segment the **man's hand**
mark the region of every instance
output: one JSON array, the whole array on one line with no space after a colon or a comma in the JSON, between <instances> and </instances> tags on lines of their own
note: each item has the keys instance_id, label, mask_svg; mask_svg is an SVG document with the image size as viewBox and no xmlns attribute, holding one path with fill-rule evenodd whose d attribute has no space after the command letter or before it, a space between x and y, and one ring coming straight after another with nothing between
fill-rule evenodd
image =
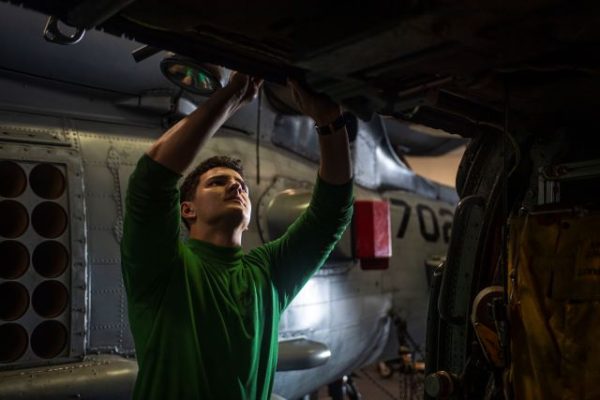
<instances>
[{"instance_id":1,"label":"man's hand","mask_svg":"<svg viewBox=\"0 0 600 400\"><path fill-rule=\"evenodd\" d=\"M319 135L320 159L319 175L326 182L332 184L343 184L348 182L352 176L352 170L348 139L346 129L344 128L330 135ZM305 114L313 119L317 125L321 127L332 123L341 115L341 108L328 97L324 95L314 93L309 90L304 88L297 82L292 80L288 80L288 85L291 89L292 95L299 109Z\"/></svg>"},{"instance_id":2,"label":"man's hand","mask_svg":"<svg viewBox=\"0 0 600 400\"><path fill-rule=\"evenodd\" d=\"M226 90L231 90L234 96L238 99L238 103L236 107L236 110L250 102L256 97L263 83L263 79L253 77L234 71L231 75Z\"/></svg>"},{"instance_id":3,"label":"man's hand","mask_svg":"<svg viewBox=\"0 0 600 400\"><path fill-rule=\"evenodd\" d=\"M306 115L312 118L318 126L324 126L333 122L341 114L341 110L340 106L333 102L330 98L325 95L312 92L304 88L295 80L288 79L288 85L290 88L293 97L299 109Z\"/></svg>"}]
</instances>

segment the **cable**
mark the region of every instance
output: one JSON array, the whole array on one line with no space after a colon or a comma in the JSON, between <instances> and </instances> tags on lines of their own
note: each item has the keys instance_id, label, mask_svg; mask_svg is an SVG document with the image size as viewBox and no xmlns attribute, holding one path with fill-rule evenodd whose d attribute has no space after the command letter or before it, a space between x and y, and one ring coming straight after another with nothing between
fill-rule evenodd
<instances>
[{"instance_id":1,"label":"cable","mask_svg":"<svg viewBox=\"0 0 600 400\"><path fill-rule=\"evenodd\" d=\"M256 139L256 175L257 185L260 185L260 145L261 123L261 117L262 99L262 95L263 91L261 88L258 93L258 107L257 116Z\"/></svg>"},{"instance_id":2,"label":"cable","mask_svg":"<svg viewBox=\"0 0 600 400\"><path fill-rule=\"evenodd\" d=\"M261 121L262 95L263 90L261 88L258 93L258 107L257 116L256 139L256 146L255 150L256 160L256 176L257 186L260 185L260 143ZM260 196L257 202L258 206L256 209L256 224L258 233L262 243L266 243L265 239L260 222L260 205L264 196L268 193L269 189L268 187Z\"/></svg>"}]
</instances>

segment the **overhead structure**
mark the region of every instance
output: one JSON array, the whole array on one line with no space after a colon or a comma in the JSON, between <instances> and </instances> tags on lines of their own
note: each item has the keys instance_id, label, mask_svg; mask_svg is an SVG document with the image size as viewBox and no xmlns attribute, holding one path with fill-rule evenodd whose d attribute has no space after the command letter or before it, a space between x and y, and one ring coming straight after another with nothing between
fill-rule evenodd
<instances>
[{"instance_id":1,"label":"overhead structure","mask_svg":"<svg viewBox=\"0 0 600 400\"><path fill-rule=\"evenodd\" d=\"M17 2L50 15L79 30L98 28L119 36L124 35L153 47L263 77L282 84L288 76L304 79L316 90L326 93L363 118L377 112L398 117L469 137L483 131L496 130L503 125L503 110L507 90L511 98L511 108L517 109L529 127L550 127L560 122L579 120L593 114L592 98L599 89L597 61L599 30L591 15L598 15L600 5L596 2L573 2L556 0L485 2L474 3L469 1L353 2L341 8L313 0L298 5L278 4L264 0L253 2L250 11L243 2L198 2L190 0L163 2L148 0L59 1L22 0Z\"/></svg>"}]
</instances>

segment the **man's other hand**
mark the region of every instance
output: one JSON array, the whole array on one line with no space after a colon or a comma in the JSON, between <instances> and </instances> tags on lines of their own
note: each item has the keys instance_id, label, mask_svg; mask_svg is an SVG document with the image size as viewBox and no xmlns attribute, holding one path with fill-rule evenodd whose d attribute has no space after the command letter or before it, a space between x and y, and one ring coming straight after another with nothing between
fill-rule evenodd
<instances>
[{"instance_id":1,"label":"man's other hand","mask_svg":"<svg viewBox=\"0 0 600 400\"><path fill-rule=\"evenodd\" d=\"M333 122L341 113L341 108L326 95L315 93L303 87L295 80L288 79L288 85L290 88L293 97L299 109L306 115L312 118L318 126L324 126Z\"/></svg>"},{"instance_id":2,"label":"man's other hand","mask_svg":"<svg viewBox=\"0 0 600 400\"><path fill-rule=\"evenodd\" d=\"M231 75L229 82L226 88L232 90L234 94L238 99L238 108L239 108L252 101L257 95L263 83L263 79L250 76L234 71Z\"/></svg>"}]
</instances>

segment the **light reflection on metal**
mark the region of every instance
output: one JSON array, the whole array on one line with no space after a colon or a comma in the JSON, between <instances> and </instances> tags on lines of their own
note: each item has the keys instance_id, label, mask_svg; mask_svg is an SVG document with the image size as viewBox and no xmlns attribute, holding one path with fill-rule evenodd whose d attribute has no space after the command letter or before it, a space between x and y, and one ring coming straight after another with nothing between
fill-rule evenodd
<instances>
[{"instance_id":1,"label":"light reflection on metal","mask_svg":"<svg viewBox=\"0 0 600 400\"><path fill-rule=\"evenodd\" d=\"M136 361L113 355L88 356L84 361L66 364L59 367L45 366L34 368L0 372L0 398L5 399L17 398L27 400L39 399L42 393L44 398L73 398L75 393L85 393L85 398L118 399L131 399L138 368ZM27 376L29 379L17 379L22 376Z\"/></svg>"},{"instance_id":2,"label":"light reflection on metal","mask_svg":"<svg viewBox=\"0 0 600 400\"><path fill-rule=\"evenodd\" d=\"M120 369L110 370L106 371L106 375L109 376L123 376L131 374L131 369L129 368L124 368Z\"/></svg>"},{"instance_id":3,"label":"light reflection on metal","mask_svg":"<svg viewBox=\"0 0 600 400\"><path fill-rule=\"evenodd\" d=\"M304 202L306 203L300 203L295 206L296 209L299 210L304 210L308 207L310 203L308 202Z\"/></svg>"},{"instance_id":4,"label":"light reflection on metal","mask_svg":"<svg viewBox=\"0 0 600 400\"><path fill-rule=\"evenodd\" d=\"M324 343L319 342L302 337L292 339L279 342L279 356L277 366L277 371L291 371L315 368L324 364L331 358L331 352L328 346Z\"/></svg>"}]
</instances>

